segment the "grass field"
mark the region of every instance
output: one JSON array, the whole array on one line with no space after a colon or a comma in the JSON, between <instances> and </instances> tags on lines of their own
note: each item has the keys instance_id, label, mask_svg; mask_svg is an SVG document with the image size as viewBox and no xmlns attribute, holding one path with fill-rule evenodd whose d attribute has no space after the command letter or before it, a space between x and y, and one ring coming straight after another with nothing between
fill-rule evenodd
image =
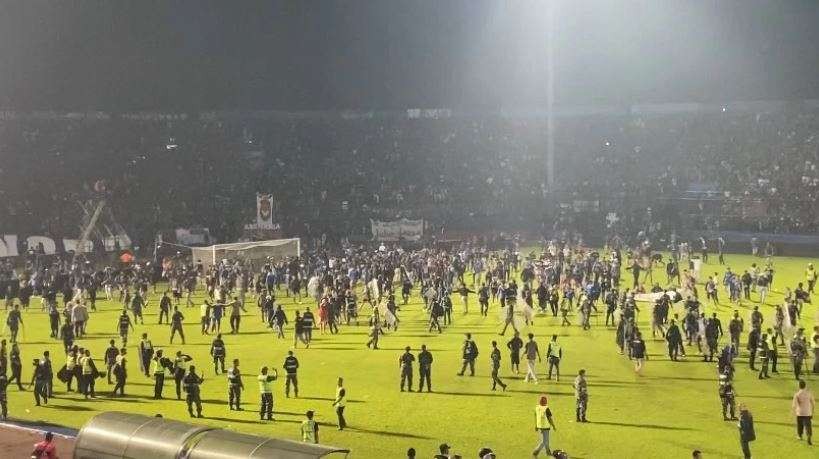
<instances>
[{"instance_id":1,"label":"grass field","mask_svg":"<svg viewBox=\"0 0 819 459\"><path fill-rule=\"evenodd\" d=\"M205 370L206 380L202 387L205 418L198 421L250 433L297 439L304 411L314 409L321 424L321 442L350 448L355 458L402 457L408 447L415 447L421 457L430 457L444 441L465 458L476 457L479 447L490 445L501 458L528 458L537 440L533 427L533 409L541 393L549 396L557 427L551 446L566 450L573 457L598 458L686 458L695 447L702 450L706 457L740 457L736 422L722 422L714 364L701 363L693 348L685 362L669 362L663 341L647 339L650 357L642 376L635 375L631 361L616 352L613 328L604 328L602 316L592 320L592 330L584 331L578 326L560 327L560 318L538 317L532 330L545 352L546 337L558 333L565 349L560 382L542 380L536 386L510 374L505 343L511 335L500 338L497 305L493 304L488 318L479 317L476 303L468 315L461 315L460 301L455 299L454 324L440 335L427 333L425 316L416 290L409 306L402 307L400 331L383 336L378 352L366 349L366 326L343 326L339 335L315 335L310 349L297 348L301 399L285 398L282 379L275 383L275 422L259 423L257 415L258 391L254 378L262 364L280 368L287 350L292 346L292 328L286 340L279 340L261 324L254 305L244 317L240 336L225 335L229 359L240 357L246 388L242 412L228 411L226 378L214 375L208 354L211 337L198 334L198 308L185 309L187 345L168 345L169 327L156 324L156 295L152 295L144 326L138 324L129 344L129 377L126 399L109 400L105 397L87 402L74 394L66 395L62 383L54 384L59 396L44 407L34 407L31 393L8 388L11 417L78 427L99 411L117 410L189 420L184 401L168 400L158 403L152 400L152 381L139 374L136 347L139 333L145 332L167 352L180 349L194 357L197 368ZM757 441L752 444L755 458L819 458L819 449L797 441L789 405L795 386L790 363L780 352L780 374L762 382L748 368L745 354L738 361L735 385L739 401L748 404L756 421ZM433 353L433 394L399 393L398 357L408 344L415 350L424 342ZM31 378L30 359L49 349L55 357L55 370L64 363L61 343L50 338L46 315L39 311L39 299L32 300L33 309L24 313L25 335L21 345L25 378ZM108 340L116 335L116 319L121 306L101 300L89 324L89 336L79 343L91 349L99 365ZM772 320L773 306L782 299L781 291L802 280L807 258L776 258L773 292L763 310L767 324ZM589 395L589 424L574 423L574 398L571 383L579 367L588 369ZM458 377L461 344L464 332L472 332L481 352L475 377ZM509 384L508 392L490 392L489 342L498 338L503 348L502 376ZM337 376L344 376L349 400L346 413L350 429L340 432L335 429L335 415L331 406ZM749 256L727 255L728 266L740 271L756 260ZM815 305L806 305L801 326L812 329L817 311ZM705 312L719 312L725 328L733 307L705 305ZM279 298L291 319L297 304L282 293ZM650 331L648 307L638 316L644 333ZM809 386L819 393L819 376L807 375ZM98 394L107 392L108 386L104 379L97 382ZM712 261L702 273L724 270ZM165 395L173 394L173 381L166 383ZM741 315L747 320L750 304L741 307ZM537 370L542 374L547 365L541 364ZM655 279L666 278L658 270Z\"/></svg>"}]
</instances>

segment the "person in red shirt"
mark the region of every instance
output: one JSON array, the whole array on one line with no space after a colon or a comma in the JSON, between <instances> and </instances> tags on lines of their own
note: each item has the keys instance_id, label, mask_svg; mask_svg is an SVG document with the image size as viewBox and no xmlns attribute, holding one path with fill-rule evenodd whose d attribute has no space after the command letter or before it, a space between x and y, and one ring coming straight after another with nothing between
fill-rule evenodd
<instances>
[{"instance_id":1,"label":"person in red shirt","mask_svg":"<svg viewBox=\"0 0 819 459\"><path fill-rule=\"evenodd\" d=\"M58 459L55 443L53 441L53 433L48 431L45 435L44 440L34 445L34 449L31 455L31 459Z\"/></svg>"}]
</instances>

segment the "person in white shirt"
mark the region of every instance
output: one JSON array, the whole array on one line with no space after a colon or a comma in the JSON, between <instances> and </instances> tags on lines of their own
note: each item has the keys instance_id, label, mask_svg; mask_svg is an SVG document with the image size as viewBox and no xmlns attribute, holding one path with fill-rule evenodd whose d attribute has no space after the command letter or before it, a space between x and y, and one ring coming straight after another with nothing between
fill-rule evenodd
<instances>
[{"instance_id":1,"label":"person in white shirt","mask_svg":"<svg viewBox=\"0 0 819 459\"><path fill-rule=\"evenodd\" d=\"M812 445L812 426L811 424L812 416L815 406L815 400L813 394L806 387L806 382L803 380L799 380L799 389L795 394L793 398L792 405L797 421L797 436L801 440L804 432L806 435L808 445Z\"/></svg>"}]
</instances>

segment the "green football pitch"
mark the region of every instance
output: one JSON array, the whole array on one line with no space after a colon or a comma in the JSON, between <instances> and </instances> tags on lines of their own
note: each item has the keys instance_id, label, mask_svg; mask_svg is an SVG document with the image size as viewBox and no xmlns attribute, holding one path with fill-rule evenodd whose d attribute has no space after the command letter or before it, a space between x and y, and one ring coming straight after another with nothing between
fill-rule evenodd
<instances>
[{"instance_id":1,"label":"green football pitch","mask_svg":"<svg viewBox=\"0 0 819 459\"><path fill-rule=\"evenodd\" d=\"M459 297L454 299L454 323L441 334L429 333L417 288L409 304L401 307L399 330L382 336L379 351L366 349L368 308L362 311L362 326L342 326L339 335L315 333L309 350L300 343L295 352L300 361L300 398L285 398L282 379L275 383L275 422L259 422L256 376L261 365L279 368L293 343L291 327L282 341L262 324L254 303L250 303L239 335L224 334L229 359L240 358L246 388L242 412L228 410L226 378L215 375L208 353L212 337L199 334L198 315L204 292L197 291L197 307L185 308L187 345L168 344L169 326L157 324L157 294L152 294L143 325L137 325L129 343L127 398L109 399L106 379L97 380L98 399L88 400L65 392L62 384L55 380L56 397L46 406L34 407L32 392L8 388L10 417L78 427L100 411L115 410L189 420L184 400L152 401L153 382L139 373L137 359L138 336L146 331L154 343L170 354L180 350L193 356L195 366L206 374L202 390L205 418L194 421L244 432L297 440L304 411L313 409L321 426L321 443L350 448L354 458L402 457L407 448L414 447L420 457L431 457L443 441L464 458L476 457L480 447L489 446L502 458L527 458L538 441L534 428L534 408L541 394L548 396L558 430L552 434L552 447L565 450L573 457L598 458L683 458L699 448L707 458L741 456L736 423L722 420L715 364L702 363L695 348L687 348L688 358L680 362L670 362L662 339L651 340L648 304L638 316L651 355L641 376L634 373L632 362L616 352L614 328L605 328L603 315L592 318L592 330L582 331L574 316L572 327L560 327L560 318L537 316L533 327L522 328L521 333L533 332L544 352L548 336L558 334L565 350L560 381L548 381L543 375L547 365L539 364L539 385L523 382L523 375L511 375L505 344L511 334L501 338L498 305L492 304L488 318L480 317L474 295L469 314L463 315ZM755 417L757 440L751 445L755 457L819 457L819 450L797 440L790 405L796 386L789 360L780 352L780 374L761 381L748 368L743 335L743 353L736 363L735 385L739 401L747 404ZM56 370L64 363L61 343L49 337L47 318L34 297L31 309L24 313L25 331L20 335L25 379L31 377L31 359L50 349ZM423 343L433 352L433 394L400 392L398 358L406 345L416 352ZM78 343L91 349L99 365L109 339L117 337L116 318L122 308L117 302L98 301L98 311L91 314L87 336ZM767 324L772 322L773 306L781 302L783 289L803 280L808 258L775 258L773 292L762 309ZM572 380L580 368L586 368L590 393L587 425L575 423ZM459 377L460 349L465 332L472 332L480 350L476 376ZM507 392L490 392L489 355L491 340L498 340L504 350L501 376L509 385ZM339 433L332 404L337 376L344 376L349 401L345 413L350 428ZM735 307L746 321L757 296L752 294L753 303L717 306L705 303L705 313L718 312L725 328ZM727 266L740 271L763 259L738 255L727 255ZM281 292L278 298L292 320L293 310L315 305L305 298L301 305ZM816 322L816 304L804 307L801 325L809 332ZM713 259L701 273L725 272ZM808 386L817 389L819 377L808 374ZM174 397L173 382L166 383L165 395ZM658 268L653 278L666 279ZM623 273L623 282L631 282L629 273Z\"/></svg>"}]
</instances>

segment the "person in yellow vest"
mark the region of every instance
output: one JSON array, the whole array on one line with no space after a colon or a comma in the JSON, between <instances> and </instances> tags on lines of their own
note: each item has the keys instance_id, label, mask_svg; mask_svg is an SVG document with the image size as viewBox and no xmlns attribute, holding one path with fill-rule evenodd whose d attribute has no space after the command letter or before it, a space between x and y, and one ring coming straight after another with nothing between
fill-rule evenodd
<instances>
[{"instance_id":1,"label":"person in yellow vest","mask_svg":"<svg viewBox=\"0 0 819 459\"><path fill-rule=\"evenodd\" d=\"M548 406L548 401L546 396L541 396L539 403L535 408L536 420L535 430L539 432L541 436L540 442L537 447L533 452L533 456L537 457L541 450L545 450L547 456L551 455L550 444L550 433L552 429L556 431L556 427L553 421L552 413Z\"/></svg>"},{"instance_id":2,"label":"person in yellow vest","mask_svg":"<svg viewBox=\"0 0 819 459\"><path fill-rule=\"evenodd\" d=\"M809 293L814 293L814 289L819 275L815 269L813 263L809 263L806 270L806 279Z\"/></svg>"},{"instance_id":3,"label":"person in yellow vest","mask_svg":"<svg viewBox=\"0 0 819 459\"><path fill-rule=\"evenodd\" d=\"M70 349L66 357L65 373L66 375L67 392L73 392L72 387L72 382L74 378L75 372L75 368L77 364L77 357L75 349ZM79 380L78 382L78 388L80 385Z\"/></svg>"},{"instance_id":4,"label":"person in yellow vest","mask_svg":"<svg viewBox=\"0 0 819 459\"><path fill-rule=\"evenodd\" d=\"M346 391L343 385L343 378L339 377L337 382L336 397L332 404L336 408L336 412L338 419L338 430L343 430L347 426L346 421L344 417L344 409L346 405Z\"/></svg>"},{"instance_id":5,"label":"person in yellow vest","mask_svg":"<svg viewBox=\"0 0 819 459\"><path fill-rule=\"evenodd\" d=\"M153 376L155 381L154 392L154 399L162 399L162 393L164 386L164 381L167 369L165 360L168 360L163 357L163 353L162 349L157 349L151 365L151 373Z\"/></svg>"},{"instance_id":6,"label":"person in yellow vest","mask_svg":"<svg viewBox=\"0 0 819 459\"><path fill-rule=\"evenodd\" d=\"M85 387L84 395L86 399L96 397L95 392L95 380L98 374L97 369L93 360L91 357L91 351L86 349L84 356L81 360L82 375L84 382L84 389Z\"/></svg>"},{"instance_id":7,"label":"person in yellow vest","mask_svg":"<svg viewBox=\"0 0 819 459\"><path fill-rule=\"evenodd\" d=\"M269 370L267 366L261 368L260 373L257 378L260 390L260 416L261 420L273 420L272 414L273 410L273 403L272 386L271 382L276 380L278 376L277 370L274 367L272 375L268 373Z\"/></svg>"},{"instance_id":8,"label":"person in yellow vest","mask_svg":"<svg viewBox=\"0 0 819 459\"><path fill-rule=\"evenodd\" d=\"M319 443L319 428L318 424L314 419L314 411L310 410L305 413L307 419L302 422L301 427L301 431L302 441L308 443L312 443L316 444Z\"/></svg>"}]
</instances>

